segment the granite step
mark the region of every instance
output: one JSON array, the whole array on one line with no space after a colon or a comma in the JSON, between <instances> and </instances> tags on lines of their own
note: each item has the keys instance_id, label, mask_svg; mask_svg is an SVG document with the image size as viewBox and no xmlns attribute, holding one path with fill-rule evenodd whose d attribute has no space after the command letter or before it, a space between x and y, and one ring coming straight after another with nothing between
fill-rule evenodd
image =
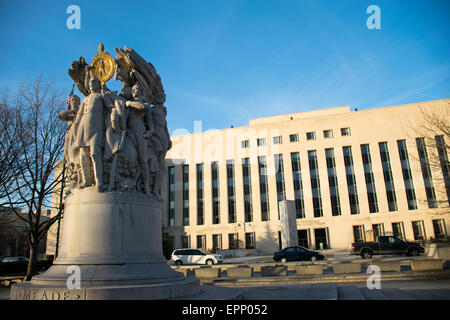
<instances>
[{"instance_id":1,"label":"granite step","mask_svg":"<svg viewBox=\"0 0 450 320\"><path fill-rule=\"evenodd\" d=\"M334 283L321 283L317 284L313 284L310 288L306 294L305 299L306 300L337 300L338 298L337 285Z\"/></svg>"},{"instance_id":2,"label":"granite step","mask_svg":"<svg viewBox=\"0 0 450 320\"><path fill-rule=\"evenodd\" d=\"M446 290L448 291L446 293L445 290L412 290L407 292L412 295L416 300L450 300L450 290Z\"/></svg>"},{"instance_id":3,"label":"granite step","mask_svg":"<svg viewBox=\"0 0 450 320\"><path fill-rule=\"evenodd\" d=\"M365 296L361 293L360 289L356 286L339 286L338 289L338 300L366 300Z\"/></svg>"},{"instance_id":4,"label":"granite step","mask_svg":"<svg viewBox=\"0 0 450 320\"><path fill-rule=\"evenodd\" d=\"M434 298L432 299L441 300L450 300L450 288L449 290L435 289L436 290L432 290L428 291L429 295L430 295Z\"/></svg>"},{"instance_id":5,"label":"granite step","mask_svg":"<svg viewBox=\"0 0 450 320\"><path fill-rule=\"evenodd\" d=\"M312 285L299 285L287 288L288 287L274 286L267 286L247 288L243 291L242 295L242 299L247 300L302 300L306 299L306 297Z\"/></svg>"},{"instance_id":6,"label":"granite step","mask_svg":"<svg viewBox=\"0 0 450 320\"><path fill-rule=\"evenodd\" d=\"M242 291L238 289L232 288L221 287L211 286L202 286L201 291L196 294L178 298L172 300L242 300Z\"/></svg>"},{"instance_id":7,"label":"granite step","mask_svg":"<svg viewBox=\"0 0 450 320\"><path fill-rule=\"evenodd\" d=\"M389 298L384 295L381 291L382 290L374 289L369 289L365 287L360 287L359 289L362 294L365 298L367 300L389 300Z\"/></svg>"},{"instance_id":8,"label":"granite step","mask_svg":"<svg viewBox=\"0 0 450 320\"><path fill-rule=\"evenodd\" d=\"M387 288L385 289L381 289L383 295L384 295L390 300L416 300L416 298L414 296L407 292L403 290L396 288Z\"/></svg>"}]
</instances>

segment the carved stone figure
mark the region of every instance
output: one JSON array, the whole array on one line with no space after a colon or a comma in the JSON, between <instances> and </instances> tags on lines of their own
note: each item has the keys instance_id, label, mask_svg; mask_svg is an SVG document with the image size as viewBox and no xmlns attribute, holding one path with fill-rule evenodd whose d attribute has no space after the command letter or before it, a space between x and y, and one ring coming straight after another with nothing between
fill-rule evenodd
<instances>
[{"instance_id":1,"label":"carved stone figure","mask_svg":"<svg viewBox=\"0 0 450 320\"><path fill-rule=\"evenodd\" d=\"M144 185L144 191L147 195L151 193L150 186L150 176L147 151L148 147L148 140L153 132L154 131L151 116L150 105L142 100L142 92L140 86L136 84L132 89L133 101L127 101L126 104L130 109L130 111L127 126L134 134L136 139L138 152L138 157L141 168L142 178ZM145 124L146 121L147 127Z\"/></svg>"},{"instance_id":2,"label":"carved stone figure","mask_svg":"<svg viewBox=\"0 0 450 320\"><path fill-rule=\"evenodd\" d=\"M113 59L100 43L99 52L89 66L83 58L73 62L69 74L85 97L72 126L72 133L66 137L70 156L65 157L66 165L70 164L74 174L74 183L80 189L95 185L100 192L140 192L160 198L161 183L165 173L165 155L171 144L166 121L165 95L161 80L152 64L146 61L131 48L115 49L118 58ZM120 94L111 91L106 87L106 83L114 74L114 79L124 82Z\"/></svg>"},{"instance_id":3,"label":"carved stone figure","mask_svg":"<svg viewBox=\"0 0 450 320\"><path fill-rule=\"evenodd\" d=\"M160 191L162 180L164 176L166 171L165 164L165 155L172 145L169 134L166 120L167 110L164 105L166 98L165 94L162 90L155 95L155 100L154 105L151 109L152 118L154 126L154 132L151 138L152 145L157 159L157 169L155 179L153 183L152 190L154 195L160 195Z\"/></svg>"},{"instance_id":4,"label":"carved stone figure","mask_svg":"<svg viewBox=\"0 0 450 320\"><path fill-rule=\"evenodd\" d=\"M80 98L76 95L71 95L69 98L69 109L58 114L58 118L63 121L67 122L68 125L65 137L65 141L64 158L67 163L73 163L77 162L73 158L71 153L71 149L75 138L75 133L72 125L77 113L79 109L80 102Z\"/></svg>"},{"instance_id":5,"label":"carved stone figure","mask_svg":"<svg viewBox=\"0 0 450 320\"><path fill-rule=\"evenodd\" d=\"M64 159L66 166L66 178L69 183L68 190L73 189L78 182L77 167L79 165L79 159L78 154L74 147L75 133L76 135L73 124L78 111L79 110L80 100L79 96L72 94L69 98L69 109L58 114L58 118L62 121L64 121L68 123L65 139L64 155Z\"/></svg>"},{"instance_id":6,"label":"carved stone figure","mask_svg":"<svg viewBox=\"0 0 450 320\"><path fill-rule=\"evenodd\" d=\"M156 91L157 92L162 90L161 80L152 64L144 59L131 48L124 46L124 49L115 49L117 56L115 60L116 66L115 79L123 80L123 85L132 87L134 84L138 84L142 91L143 98L150 102L153 100L152 93Z\"/></svg>"},{"instance_id":7,"label":"carved stone figure","mask_svg":"<svg viewBox=\"0 0 450 320\"><path fill-rule=\"evenodd\" d=\"M108 191L112 191L116 188L117 172L117 168L120 156L119 153L123 152L125 148L125 144L127 133L127 122L130 111L126 106L126 101L132 99L131 89L125 86L122 90L121 95L112 95L111 98L114 102L115 107L111 111L110 116L105 118L106 132L106 141L104 153L104 161L112 160L111 166L109 171L108 186ZM133 158L130 152L125 152L127 157Z\"/></svg>"},{"instance_id":8,"label":"carved stone figure","mask_svg":"<svg viewBox=\"0 0 450 320\"><path fill-rule=\"evenodd\" d=\"M80 167L82 182L79 188L83 188L92 185L92 179L100 192L103 187L103 150L105 138L104 121L105 108L112 108L112 103L108 96L101 93L101 83L96 77L92 77L89 82L90 94L84 98L79 112L75 122L76 137L75 142L75 147L79 148L80 156ZM91 177L89 169L91 165L93 173Z\"/></svg>"}]
</instances>

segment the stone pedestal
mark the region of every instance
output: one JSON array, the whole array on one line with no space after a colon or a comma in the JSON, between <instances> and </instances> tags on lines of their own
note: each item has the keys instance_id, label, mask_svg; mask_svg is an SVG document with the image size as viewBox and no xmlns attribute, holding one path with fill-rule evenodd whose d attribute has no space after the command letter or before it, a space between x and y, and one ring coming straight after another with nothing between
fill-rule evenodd
<instances>
[{"instance_id":1,"label":"stone pedestal","mask_svg":"<svg viewBox=\"0 0 450 320\"><path fill-rule=\"evenodd\" d=\"M141 194L113 192L97 193L93 187L75 191L66 199L60 248L60 254L55 261L53 266L44 273L33 277L31 281L14 285L11 289L11 299L171 299L197 295L201 293L200 281L195 278L185 278L182 273L174 271L167 263L162 253L161 236L161 201L153 197ZM69 289L76 285L78 279L79 288Z\"/></svg>"}]
</instances>

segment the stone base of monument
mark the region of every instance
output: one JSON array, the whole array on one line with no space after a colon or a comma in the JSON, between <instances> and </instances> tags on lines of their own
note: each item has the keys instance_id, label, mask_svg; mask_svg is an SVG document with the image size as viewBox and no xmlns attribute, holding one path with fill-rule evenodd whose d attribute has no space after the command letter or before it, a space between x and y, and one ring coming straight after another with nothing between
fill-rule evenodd
<instances>
[{"instance_id":1,"label":"stone base of monument","mask_svg":"<svg viewBox=\"0 0 450 320\"><path fill-rule=\"evenodd\" d=\"M43 285L36 285L33 281L13 285L11 288L10 300L15 300L139 300L162 299L172 299L192 297L194 299L204 291L200 285L198 279L185 278L177 281L157 283L153 284L128 284L128 285L117 283L113 284L115 281L110 284L101 286L88 286L90 287L81 286L80 289L68 289L67 286Z\"/></svg>"},{"instance_id":2,"label":"stone base of monument","mask_svg":"<svg viewBox=\"0 0 450 320\"><path fill-rule=\"evenodd\" d=\"M98 287L91 287L76 289L67 289L67 287L45 286L40 286L25 282L11 286L10 300L160 300L164 299L173 300L240 300L242 292L239 289L233 288L206 286L199 285L198 279L187 279L171 283L162 283L154 285L122 285Z\"/></svg>"},{"instance_id":3,"label":"stone base of monument","mask_svg":"<svg viewBox=\"0 0 450 320\"><path fill-rule=\"evenodd\" d=\"M40 300L44 299L61 300L78 299L82 300L163 299L173 299L203 297L213 299L238 299L241 291L234 289L226 290L218 289L216 293L210 288L203 288L197 278L185 278L183 274L172 269L167 263L162 253L161 220L161 201L151 196L141 194L113 192L98 193L93 187L74 191L66 200L59 254L52 267L42 274L34 276L31 281L12 285L10 298L14 300Z\"/></svg>"}]
</instances>

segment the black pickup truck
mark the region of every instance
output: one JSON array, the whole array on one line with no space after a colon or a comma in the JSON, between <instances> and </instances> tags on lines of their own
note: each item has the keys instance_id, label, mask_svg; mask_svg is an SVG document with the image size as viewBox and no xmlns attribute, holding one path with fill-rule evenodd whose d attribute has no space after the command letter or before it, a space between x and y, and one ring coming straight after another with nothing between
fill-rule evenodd
<instances>
[{"instance_id":1,"label":"black pickup truck","mask_svg":"<svg viewBox=\"0 0 450 320\"><path fill-rule=\"evenodd\" d=\"M370 259L372 255L391 254L405 254L408 256L418 256L425 251L423 247L419 243L415 242L408 242L404 241L399 238L391 236L379 236L378 241L372 242L360 242L352 244L352 248L351 255L360 255L364 259Z\"/></svg>"}]
</instances>

